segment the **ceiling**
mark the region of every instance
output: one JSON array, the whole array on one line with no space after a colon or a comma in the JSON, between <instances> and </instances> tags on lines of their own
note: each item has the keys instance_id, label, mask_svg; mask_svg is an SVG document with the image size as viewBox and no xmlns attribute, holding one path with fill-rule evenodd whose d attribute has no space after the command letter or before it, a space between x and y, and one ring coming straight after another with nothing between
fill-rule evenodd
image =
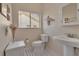
<instances>
[{"instance_id":1,"label":"ceiling","mask_svg":"<svg viewBox=\"0 0 79 59\"><path fill-rule=\"evenodd\" d=\"M70 3L44 3L43 5L47 6L58 7L62 7L69 4Z\"/></svg>"},{"instance_id":2,"label":"ceiling","mask_svg":"<svg viewBox=\"0 0 79 59\"><path fill-rule=\"evenodd\" d=\"M52 6L53 7L62 7L70 3L13 3L13 5L25 5L29 4L30 6L30 4L34 5L38 5L50 7Z\"/></svg>"}]
</instances>

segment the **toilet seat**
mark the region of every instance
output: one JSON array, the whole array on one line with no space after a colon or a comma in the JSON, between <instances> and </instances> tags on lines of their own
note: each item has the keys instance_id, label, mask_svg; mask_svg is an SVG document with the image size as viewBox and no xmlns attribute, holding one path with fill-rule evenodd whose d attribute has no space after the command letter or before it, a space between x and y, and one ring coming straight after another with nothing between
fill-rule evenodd
<instances>
[{"instance_id":1,"label":"toilet seat","mask_svg":"<svg viewBox=\"0 0 79 59\"><path fill-rule=\"evenodd\" d=\"M43 44L43 41L39 40L38 41L34 41L32 44L32 46L39 46Z\"/></svg>"}]
</instances>

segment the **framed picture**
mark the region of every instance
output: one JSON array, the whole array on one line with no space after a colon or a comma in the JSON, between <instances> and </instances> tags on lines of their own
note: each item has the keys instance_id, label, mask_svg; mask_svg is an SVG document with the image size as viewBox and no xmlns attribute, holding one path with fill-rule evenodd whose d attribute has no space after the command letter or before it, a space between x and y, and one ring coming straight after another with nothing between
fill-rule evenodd
<instances>
[{"instance_id":1,"label":"framed picture","mask_svg":"<svg viewBox=\"0 0 79 59\"><path fill-rule=\"evenodd\" d=\"M6 3L2 3L2 13L6 18L7 16L7 4Z\"/></svg>"},{"instance_id":2,"label":"framed picture","mask_svg":"<svg viewBox=\"0 0 79 59\"><path fill-rule=\"evenodd\" d=\"M4 3L0 3L0 12L3 16L7 18L7 20L10 20L10 8L8 4Z\"/></svg>"},{"instance_id":3,"label":"framed picture","mask_svg":"<svg viewBox=\"0 0 79 59\"><path fill-rule=\"evenodd\" d=\"M4 3L0 3L0 12L3 16L7 18L7 5Z\"/></svg>"},{"instance_id":4,"label":"framed picture","mask_svg":"<svg viewBox=\"0 0 79 59\"><path fill-rule=\"evenodd\" d=\"M2 11L2 4L0 2L0 14Z\"/></svg>"}]
</instances>

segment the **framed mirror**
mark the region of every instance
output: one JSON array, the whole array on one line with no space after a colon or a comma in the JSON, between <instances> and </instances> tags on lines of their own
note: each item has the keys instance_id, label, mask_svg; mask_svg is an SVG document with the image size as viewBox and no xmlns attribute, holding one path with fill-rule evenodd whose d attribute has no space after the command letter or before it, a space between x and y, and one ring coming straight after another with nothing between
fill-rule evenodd
<instances>
[{"instance_id":1,"label":"framed mirror","mask_svg":"<svg viewBox=\"0 0 79 59\"><path fill-rule=\"evenodd\" d=\"M10 8L8 4L6 3L0 3L0 12L3 16L7 18L7 20L10 20Z\"/></svg>"},{"instance_id":2,"label":"framed mirror","mask_svg":"<svg viewBox=\"0 0 79 59\"><path fill-rule=\"evenodd\" d=\"M64 26L66 24L70 25L69 24L73 23L73 24L77 22L77 4L75 3L71 3L67 5L62 8L62 12L63 22Z\"/></svg>"},{"instance_id":3,"label":"framed mirror","mask_svg":"<svg viewBox=\"0 0 79 59\"><path fill-rule=\"evenodd\" d=\"M7 5L4 3L0 3L0 12L3 16L7 18Z\"/></svg>"},{"instance_id":4,"label":"framed mirror","mask_svg":"<svg viewBox=\"0 0 79 59\"><path fill-rule=\"evenodd\" d=\"M0 12L1 14L2 7L1 2L0 5Z\"/></svg>"},{"instance_id":5,"label":"framed mirror","mask_svg":"<svg viewBox=\"0 0 79 59\"><path fill-rule=\"evenodd\" d=\"M2 3L2 13L6 18L7 16L7 4L6 3Z\"/></svg>"}]
</instances>

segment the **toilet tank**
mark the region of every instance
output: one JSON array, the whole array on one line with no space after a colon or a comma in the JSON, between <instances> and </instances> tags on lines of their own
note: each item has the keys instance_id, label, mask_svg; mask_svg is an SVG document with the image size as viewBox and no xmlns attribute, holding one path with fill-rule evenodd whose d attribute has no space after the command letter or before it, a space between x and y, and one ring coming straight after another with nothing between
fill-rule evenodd
<instances>
[{"instance_id":1,"label":"toilet tank","mask_svg":"<svg viewBox=\"0 0 79 59\"><path fill-rule=\"evenodd\" d=\"M49 34L41 34L41 40L44 42L48 42L48 38L49 40L48 35Z\"/></svg>"}]
</instances>

